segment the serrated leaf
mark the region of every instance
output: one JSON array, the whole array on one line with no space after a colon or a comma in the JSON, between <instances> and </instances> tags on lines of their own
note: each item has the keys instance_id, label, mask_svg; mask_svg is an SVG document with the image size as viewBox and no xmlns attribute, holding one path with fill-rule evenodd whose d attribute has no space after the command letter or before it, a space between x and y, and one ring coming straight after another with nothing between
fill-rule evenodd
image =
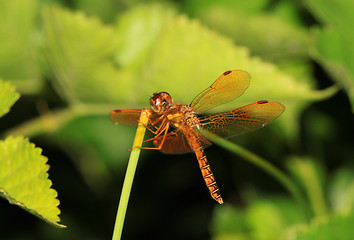
<instances>
[{"instance_id":1,"label":"serrated leaf","mask_svg":"<svg viewBox=\"0 0 354 240\"><path fill-rule=\"evenodd\" d=\"M12 86L9 82L5 82L0 79L0 117L6 114L9 110L12 105L18 100L20 96L15 90L14 86Z\"/></svg>"},{"instance_id":2,"label":"serrated leaf","mask_svg":"<svg viewBox=\"0 0 354 240\"><path fill-rule=\"evenodd\" d=\"M354 2L345 0L335 1L336 2L321 0L311 0L309 1L305 1L310 11L314 13L317 19L326 25L322 28L318 28L314 29L314 39L312 54L325 68L326 71L329 72L336 82L345 90L349 97L351 102L353 113L354 111L354 47L352 43L354 42L354 32L350 23L354 21L352 10L354 7Z\"/></svg>"},{"instance_id":3,"label":"serrated leaf","mask_svg":"<svg viewBox=\"0 0 354 240\"><path fill-rule=\"evenodd\" d=\"M38 13L38 1L34 0L14 0L12 1L0 1L0 76L12 82L20 92L29 93L35 93L39 91L43 83L41 78L39 58L39 39L36 31L36 20Z\"/></svg>"},{"instance_id":4,"label":"serrated leaf","mask_svg":"<svg viewBox=\"0 0 354 240\"><path fill-rule=\"evenodd\" d=\"M59 224L60 219L58 216L60 212L58 207L59 201L57 198L57 192L51 188L52 183L48 178L48 173L49 165L46 164L47 158L41 155L41 149L36 147L26 139L22 137L9 137L0 142L0 195L6 199L11 203L17 205L40 218L57 227L66 227L63 225Z\"/></svg>"},{"instance_id":5,"label":"serrated leaf","mask_svg":"<svg viewBox=\"0 0 354 240\"><path fill-rule=\"evenodd\" d=\"M121 67L137 69L140 68L143 63L146 62L149 55L152 49L153 44L163 25L167 24L176 14L175 10L173 8L159 4L153 4L151 5L144 5L138 6L120 16L120 17L117 23L117 33L122 40L122 42L116 54L116 60Z\"/></svg>"},{"instance_id":6,"label":"serrated leaf","mask_svg":"<svg viewBox=\"0 0 354 240\"><path fill-rule=\"evenodd\" d=\"M235 7L230 7L227 1L213 1L213 4L204 8L198 8L198 12L194 16L198 17L204 24L233 39L237 45L245 46L249 48L252 54L260 56L264 59L276 62L280 62L286 59L298 59L308 56L307 50L309 41L308 32L294 24L291 24L290 21L284 21L284 17L280 17L273 13L270 14L264 11L267 3L261 2L257 11L249 11L249 3L243 4L237 6L239 2L234 2ZM284 9L289 9L289 7L282 7L280 3L277 6L279 10Z\"/></svg>"},{"instance_id":7,"label":"serrated leaf","mask_svg":"<svg viewBox=\"0 0 354 240\"><path fill-rule=\"evenodd\" d=\"M57 90L63 98L70 102L117 102L122 99L129 98L128 93L132 91L134 73L130 71L117 69L114 65L113 60L114 54L119 44L118 38L115 33L113 28L102 24L99 19L86 17L83 13L78 12L76 13L65 10L58 7L52 7L43 9L44 33L47 45L47 49L46 54L49 65L55 76L53 83Z\"/></svg>"},{"instance_id":8,"label":"serrated leaf","mask_svg":"<svg viewBox=\"0 0 354 240\"><path fill-rule=\"evenodd\" d=\"M312 222L308 229L303 231L300 231L295 238L293 237L290 239L299 240L345 240L354 239L353 222L354 224L354 214L352 213L348 215L341 215L331 216L327 218L323 218L319 220Z\"/></svg>"},{"instance_id":9,"label":"serrated leaf","mask_svg":"<svg viewBox=\"0 0 354 240\"><path fill-rule=\"evenodd\" d=\"M225 110L230 109L263 99L278 101L286 106L286 110L281 118L290 133L297 132L296 126L298 113L304 106L312 101L330 96L333 92L322 92L313 90L308 82L293 77L278 69L276 65L265 62L258 58L250 56L247 48L235 46L231 40L205 28L197 21L190 20L184 16L179 16L172 20L164 26L154 45L154 49L144 70L141 82L146 94L158 91L168 91L176 102L188 103L201 91L210 85L223 72L230 69L240 69L251 73L251 82L249 87L243 95L238 99L213 110Z\"/></svg>"}]
</instances>

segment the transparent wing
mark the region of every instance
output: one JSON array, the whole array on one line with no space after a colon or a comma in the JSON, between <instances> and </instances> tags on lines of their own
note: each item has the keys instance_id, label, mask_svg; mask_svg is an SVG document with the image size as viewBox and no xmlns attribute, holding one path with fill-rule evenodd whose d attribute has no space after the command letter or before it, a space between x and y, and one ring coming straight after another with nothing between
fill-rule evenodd
<instances>
[{"instance_id":1,"label":"transparent wing","mask_svg":"<svg viewBox=\"0 0 354 240\"><path fill-rule=\"evenodd\" d=\"M247 72L239 70L232 70L224 73L209 87L203 91L198 95L194 98L190 105L194 111L200 113L217 106L233 100L242 95L249 85L250 81L250 76Z\"/></svg>"},{"instance_id":2,"label":"transparent wing","mask_svg":"<svg viewBox=\"0 0 354 240\"><path fill-rule=\"evenodd\" d=\"M160 151L164 153L171 154L180 154L194 152L192 148L191 148L185 135L182 131L180 131L176 132L174 131L167 134L163 143L162 147ZM199 142L200 141L202 145L203 149L211 145L211 142L209 141L195 130L193 129L189 129L190 131L194 131L194 135L195 133ZM163 140L163 136L159 136L161 137L156 138L153 142L156 147L160 146L160 145Z\"/></svg>"},{"instance_id":3,"label":"transparent wing","mask_svg":"<svg viewBox=\"0 0 354 240\"><path fill-rule=\"evenodd\" d=\"M141 113L142 110L132 109L125 109L121 110L113 110L110 114L110 119L117 124L121 124L131 126L136 126L140 117Z\"/></svg>"},{"instance_id":4,"label":"transparent wing","mask_svg":"<svg viewBox=\"0 0 354 240\"><path fill-rule=\"evenodd\" d=\"M207 130L221 137L228 138L250 132L263 127L281 115L285 108L282 104L276 102L270 101L259 101L227 112L225 112L211 115L199 118L200 122L199 127L203 129Z\"/></svg>"}]
</instances>

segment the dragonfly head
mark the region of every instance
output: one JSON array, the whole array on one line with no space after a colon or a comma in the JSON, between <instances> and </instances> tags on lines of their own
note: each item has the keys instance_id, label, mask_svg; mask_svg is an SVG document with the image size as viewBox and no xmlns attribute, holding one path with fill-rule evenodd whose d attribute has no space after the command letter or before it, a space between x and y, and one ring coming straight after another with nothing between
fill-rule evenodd
<instances>
[{"instance_id":1,"label":"dragonfly head","mask_svg":"<svg viewBox=\"0 0 354 240\"><path fill-rule=\"evenodd\" d=\"M160 92L158 93L154 93L152 97L150 99L150 105L153 111L154 111L157 113L161 113L165 110L171 107L173 103L173 101L170 95L166 92Z\"/></svg>"}]
</instances>

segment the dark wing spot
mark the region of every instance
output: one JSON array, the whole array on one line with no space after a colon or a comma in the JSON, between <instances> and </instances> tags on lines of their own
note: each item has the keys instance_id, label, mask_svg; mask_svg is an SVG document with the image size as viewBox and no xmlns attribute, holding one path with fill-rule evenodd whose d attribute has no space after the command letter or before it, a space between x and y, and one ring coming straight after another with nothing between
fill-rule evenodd
<instances>
[{"instance_id":1,"label":"dark wing spot","mask_svg":"<svg viewBox=\"0 0 354 240\"><path fill-rule=\"evenodd\" d=\"M257 104L264 104L269 102L266 100L261 100L263 101L258 101Z\"/></svg>"},{"instance_id":2,"label":"dark wing spot","mask_svg":"<svg viewBox=\"0 0 354 240\"><path fill-rule=\"evenodd\" d=\"M225 76L231 73L233 71L227 71L222 74Z\"/></svg>"}]
</instances>

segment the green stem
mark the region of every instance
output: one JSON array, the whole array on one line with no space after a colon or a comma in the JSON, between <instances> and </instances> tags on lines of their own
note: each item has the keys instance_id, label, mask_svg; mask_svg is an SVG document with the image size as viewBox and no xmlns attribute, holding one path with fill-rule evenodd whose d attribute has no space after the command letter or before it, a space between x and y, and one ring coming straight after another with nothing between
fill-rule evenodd
<instances>
[{"instance_id":1,"label":"green stem","mask_svg":"<svg viewBox=\"0 0 354 240\"><path fill-rule=\"evenodd\" d=\"M307 206L306 201L303 195L300 190L292 179L287 176L280 170L274 166L264 159L249 151L239 146L216 135L203 129L202 133L205 136L216 144L236 154L251 163L262 169L279 181L290 193L298 204L303 210L307 217L309 217L309 212Z\"/></svg>"},{"instance_id":2,"label":"green stem","mask_svg":"<svg viewBox=\"0 0 354 240\"><path fill-rule=\"evenodd\" d=\"M34 137L40 135L44 133L51 133L56 131L62 127L69 122L76 118L81 116L96 115L107 115L114 107L108 104L78 104L67 108L54 111L49 111L35 118L25 122L9 130L4 133L5 136L14 135L14 136L23 135L29 137Z\"/></svg>"},{"instance_id":3,"label":"green stem","mask_svg":"<svg viewBox=\"0 0 354 240\"><path fill-rule=\"evenodd\" d=\"M130 156L125 177L122 190L117 213L116 218L112 240L120 240L122 232L127 208L130 194L135 173L137 165L140 152L140 148L142 145L146 128L143 126L146 126L148 122L149 116L149 111L142 111L140 118L139 123L136 134L133 144L133 149Z\"/></svg>"}]
</instances>

